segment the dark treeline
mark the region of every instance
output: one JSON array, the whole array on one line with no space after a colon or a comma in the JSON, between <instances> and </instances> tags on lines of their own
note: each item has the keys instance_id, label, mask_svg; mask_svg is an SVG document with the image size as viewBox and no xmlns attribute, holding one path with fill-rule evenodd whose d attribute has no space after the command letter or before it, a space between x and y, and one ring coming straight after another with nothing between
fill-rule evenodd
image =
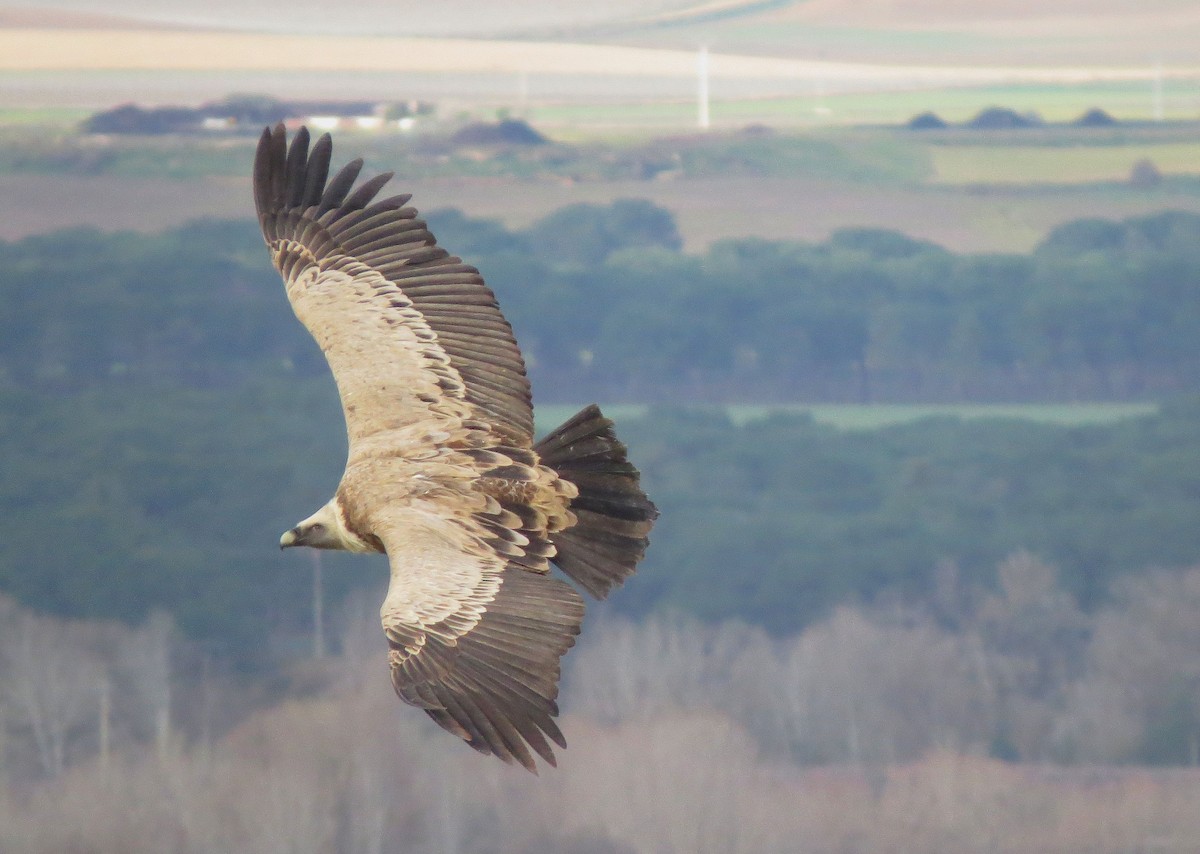
<instances>
[{"instance_id":1,"label":"dark treeline","mask_svg":"<svg viewBox=\"0 0 1200 854\"><path fill-rule=\"evenodd\" d=\"M876 401L1129 399L1200 388L1200 215L1165 213L1122 222L1082 220L1058 228L1030 255L958 255L892 232L858 229L839 232L823 244L746 240L720 242L701 255L685 254L671 215L647 202L621 201L609 206L577 205L562 209L521 232L443 211L431 217L443 243L481 266L519 333L541 401ZM234 384L252 375L315 376L325 372L319 353L292 318L254 227L244 222L204 222L155 236L69 231L0 246L0 379L20 388L79 391L102 381L156 381L198 388Z\"/></svg>"},{"instance_id":2,"label":"dark treeline","mask_svg":"<svg viewBox=\"0 0 1200 854\"><path fill-rule=\"evenodd\" d=\"M1115 578L1151 566L1184 566L1200 558L1196 484L1200 484L1200 401L1179 400L1155 416L1107 425L1067 428L1013 420L968 421L941 417L870 431L844 431L797 416L777 416L736 429L721 415L659 411L625 429L654 496L664 508L651 555L653 569L630 581L631 607L670 605L713 620L735 616L778 633L796 631L843 602L925 601L948 566L975 584L989 585L993 567L1007 554L1025 548L1059 566L1059 583L1089 610L1103 601Z\"/></svg>"}]
</instances>

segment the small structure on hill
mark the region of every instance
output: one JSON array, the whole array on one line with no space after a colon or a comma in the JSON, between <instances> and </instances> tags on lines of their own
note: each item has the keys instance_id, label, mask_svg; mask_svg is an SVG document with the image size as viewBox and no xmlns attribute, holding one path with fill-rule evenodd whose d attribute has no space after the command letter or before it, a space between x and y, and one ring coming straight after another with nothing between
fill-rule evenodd
<instances>
[{"instance_id":1,"label":"small structure on hill","mask_svg":"<svg viewBox=\"0 0 1200 854\"><path fill-rule=\"evenodd\" d=\"M476 122L466 125L454 134L450 141L455 145L462 146L525 146L546 144L550 140L523 120L515 119L505 119L494 123L488 122Z\"/></svg>"},{"instance_id":2,"label":"small structure on hill","mask_svg":"<svg viewBox=\"0 0 1200 854\"><path fill-rule=\"evenodd\" d=\"M948 123L934 112L927 111L914 116L907 124L908 129L919 130L942 129L948 127Z\"/></svg>"},{"instance_id":3,"label":"small structure on hill","mask_svg":"<svg viewBox=\"0 0 1200 854\"><path fill-rule=\"evenodd\" d=\"M1148 189L1158 186L1164 178L1157 166L1149 158L1144 158L1135 162L1131 170L1128 180L1129 185L1135 189Z\"/></svg>"},{"instance_id":4,"label":"small structure on hill","mask_svg":"<svg viewBox=\"0 0 1200 854\"><path fill-rule=\"evenodd\" d=\"M1000 107L990 107L983 110L968 122L966 126L973 129L993 130L998 129L1012 129L1038 127L1044 125L1044 121L1035 112L1020 113L1010 108Z\"/></svg>"},{"instance_id":5,"label":"small structure on hill","mask_svg":"<svg viewBox=\"0 0 1200 854\"><path fill-rule=\"evenodd\" d=\"M1104 110L1099 108L1091 108L1073 122L1074 125L1082 127L1109 127L1117 125L1119 122L1110 114Z\"/></svg>"},{"instance_id":6,"label":"small structure on hill","mask_svg":"<svg viewBox=\"0 0 1200 854\"><path fill-rule=\"evenodd\" d=\"M741 128L740 135L746 138L756 139L773 137L777 135L776 129L766 124L760 123L752 123Z\"/></svg>"}]
</instances>

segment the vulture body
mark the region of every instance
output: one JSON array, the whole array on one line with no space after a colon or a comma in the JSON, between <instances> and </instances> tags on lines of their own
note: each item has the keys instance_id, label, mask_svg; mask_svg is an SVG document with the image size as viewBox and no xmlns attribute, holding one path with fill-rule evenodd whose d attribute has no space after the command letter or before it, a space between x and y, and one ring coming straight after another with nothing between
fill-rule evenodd
<instances>
[{"instance_id":1,"label":"vulture body","mask_svg":"<svg viewBox=\"0 0 1200 854\"><path fill-rule=\"evenodd\" d=\"M571 585L550 575L551 562L591 595L601 598L635 571L657 514L608 419L593 404L534 444L531 394L522 357L509 325L477 270L441 249L405 195L376 199L390 172L355 185L363 162L355 159L330 179L331 140L327 134L313 145L302 127L288 146L283 125L263 132L254 163L254 197L262 232L293 309L325 354L340 393L349 439L347 466L333 500L283 535L280 544L388 554L391 581L381 612L393 685L399 697L478 750L536 771L535 753L554 766L553 744L567 744L554 721L561 657L574 642L585 611L582 598Z\"/></svg>"}]
</instances>

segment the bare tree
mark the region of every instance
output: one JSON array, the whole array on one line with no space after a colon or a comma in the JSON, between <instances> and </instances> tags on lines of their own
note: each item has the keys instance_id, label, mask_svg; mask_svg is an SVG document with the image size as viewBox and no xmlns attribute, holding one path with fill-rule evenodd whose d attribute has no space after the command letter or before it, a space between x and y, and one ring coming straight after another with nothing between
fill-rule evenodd
<instances>
[{"instance_id":1,"label":"bare tree","mask_svg":"<svg viewBox=\"0 0 1200 854\"><path fill-rule=\"evenodd\" d=\"M997 566L998 590L984 599L964 630L979 637L988 680L996 689L999 720L997 743L1014 752L1014 759L1041 760L1055 758L1060 752L1059 719L1066 705L1071 685L1083 675L1084 655L1092 624L1071 595L1059 587L1057 569L1024 549L1009 556Z\"/></svg>"},{"instance_id":2,"label":"bare tree","mask_svg":"<svg viewBox=\"0 0 1200 854\"><path fill-rule=\"evenodd\" d=\"M985 599L974 622L989 649L1018 660L1023 664L1015 688L1025 695L1035 698L1051 698L1082 672L1083 653L1088 639L1089 623L1073 597L1059 587L1057 569L1029 552L1020 550L1004 559L997 567L999 591Z\"/></svg>"},{"instance_id":3,"label":"bare tree","mask_svg":"<svg viewBox=\"0 0 1200 854\"><path fill-rule=\"evenodd\" d=\"M8 723L24 729L30 734L42 773L55 777L65 769L72 740L94 732L101 680L105 677L105 665L97 654L98 627L84 623L63 621L32 614L8 604L6 617L0 624L0 652L3 693L9 710Z\"/></svg>"},{"instance_id":4,"label":"bare tree","mask_svg":"<svg viewBox=\"0 0 1200 854\"><path fill-rule=\"evenodd\" d=\"M803 760L883 763L913 758L937 745L970 750L987 741L992 722L989 710L992 698L987 682L981 678L965 640L939 630L928 620L906 612L884 613L841 608L828 620L811 628L788 645L778 703L788 710L794 754Z\"/></svg>"},{"instance_id":5,"label":"bare tree","mask_svg":"<svg viewBox=\"0 0 1200 854\"><path fill-rule=\"evenodd\" d=\"M768 701L779 676L780 663L775 644L758 628L735 622L711 626L677 616L652 618L640 624L614 618L593 627L582 646L569 657L564 707L608 723L648 718L674 709L724 711L763 739L769 739L771 730L778 728L778 717Z\"/></svg>"},{"instance_id":6,"label":"bare tree","mask_svg":"<svg viewBox=\"0 0 1200 854\"><path fill-rule=\"evenodd\" d=\"M585 709L588 715L602 721L615 722L649 716L668 709L683 707L696 708L708 705L716 679L707 653L704 629L694 621L658 618L640 624L618 619L590 627L587 642L570 656L567 690L569 705Z\"/></svg>"},{"instance_id":7,"label":"bare tree","mask_svg":"<svg viewBox=\"0 0 1200 854\"><path fill-rule=\"evenodd\" d=\"M987 743L995 720L989 706L996 696L974 641L938 629L931 620L909 612L874 612L845 608L797 638L773 642L759 629L736 624L705 626L694 621L652 619L640 625L614 620L592 634L571 664L566 707L610 723L642 720L678 710L715 710L737 720L766 749L806 761L884 761L916 756L933 746L974 748Z\"/></svg>"},{"instance_id":8,"label":"bare tree","mask_svg":"<svg viewBox=\"0 0 1200 854\"><path fill-rule=\"evenodd\" d=\"M150 614L143 626L126 634L118 647L116 671L123 689L124 706L122 710L137 734L152 733L159 757L165 757L171 737L172 665L172 646L175 632L173 619L166 612L156 611Z\"/></svg>"},{"instance_id":9,"label":"bare tree","mask_svg":"<svg viewBox=\"0 0 1200 854\"><path fill-rule=\"evenodd\" d=\"M1074 693L1063 738L1072 738L1080 754L1100 759L1130 759L1140 750L1143 758L1166 762L1190 762L1200 751L1200 619L1200 567L1178 572L1158 571L1120 582L1114 589L1113 604L1097 615L1093 637L1088 651L1086 676Z\"/></svg>"},{"instance_id":10,"label":"bare tree","mask_svg":"<svg viewBox=\"0 0 1200 854\"><path fill-rule=\"evenodd\" d=\"M564 754L553 779L530 781L495 771L507 785L494 788L502 830L500 837L510 840L511 850L525 850L544 843L547 838L569 839L602 830L604 846L644 851L707 854L747 854L762 851L755 831L741 822L748 803L758 795L746 787L753 777L757 753L753 739L723 714L673 711L614 727L590 725L577 717L568 721L573 734L571 749Z\"/></svg>"}]
</instances>

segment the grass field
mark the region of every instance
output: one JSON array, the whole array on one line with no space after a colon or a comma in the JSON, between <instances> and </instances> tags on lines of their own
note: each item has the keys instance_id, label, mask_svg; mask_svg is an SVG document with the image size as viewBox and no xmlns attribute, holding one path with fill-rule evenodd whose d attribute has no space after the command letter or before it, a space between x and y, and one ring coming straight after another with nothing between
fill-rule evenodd
<instances>
[{"instance_id":1,"label":"grass field","mask_svg":"<svg viewBox=\"0 0 1200 854\"><path fill-rule=\"evenodd\" d=\"M1171 143L1158 145L1136 144L1116 146L1084 146L1062 147L1000 145L986 146L934 146L930 148L935 182L946 184L1017 184L1022 185L1079 184L1127 180L1133 164L1143 159L1151 161L1163 175L1200 175L1200 143Z\"/></svg>"},{"instance_id":2,"label":"grass field","mask_svg":"<svg viewBox=\"0 0 1200 854\"><path fill-rule=\"evenodd\" d=\"M761 420L777 414L808 414L816 421L846 430L869 430L936 417L949 417L963 419L1013 419L1065 427L1109 423L1128 418L1150 415L1157 411L1157 405L1149 403L1079 403L1075 404L883 404L865 405L843 404L779 404L775 405L741 404L715 407L739 425ZM536 407L538 430L544 432L563 422L582 407L574 404L545 404ZM631 404L606 404L601 407L606 415L615 420L645 417L651 410L650 406Z\"/></svg>"},{"instance_id":3,"label":"grass field","mask_svg":"<svg viewBox=\"0 0 1200 854\"><path fill-rule=\"evenodd\" d=\"M1155 117L1155 104L1152 85L1146 81L1106 82L1041 85L1019 84L912 89L885 93L845 93L824 97L825 104L834 118L848 117L856 122L902 123L920 113L932 110L949 123L964 123L986 107L1003 106L1022 112L1035 112L1048 122L1071 122L1093 107L1101 108L1122 121L1146 121ZM1164 120L1194 120L1198 114L1197 105L1200 98L1200 80L1174 80L1164 83L1161 107Z\"/></svg>"},{"instance_id":4,"label":"grass field","mask_svg":"<svg viewBox=\"0 0 1200 854\"><path fill-rule=\"evenodd\" d=\"M845 91L816 78L789 83L785 91L750 98L733 83L712 82L710 114L713 127L735 127L758 122L774 126L808 128L847 125L903 125L916 115L932 110L949 123L964 123L986 108L999 105L1023 112L1035 112L1048 122L1065 123L1074 121L1091 108L1100 108L1121 121L1149 122L1155 118L1156 105L1151 84L1146 81L1119 81L1087 83L928 86L867 91ZM688 91L676 97L649 101L599 101L591 103L550 102L535 105L534 118L548 123L601 129L622 127L677 127L695 125L698 110ZM1165 82L1159 107L1164 121L1193 121L1200 116L1200 80L1174 80Z\"/></svg>"}]
</instances>

